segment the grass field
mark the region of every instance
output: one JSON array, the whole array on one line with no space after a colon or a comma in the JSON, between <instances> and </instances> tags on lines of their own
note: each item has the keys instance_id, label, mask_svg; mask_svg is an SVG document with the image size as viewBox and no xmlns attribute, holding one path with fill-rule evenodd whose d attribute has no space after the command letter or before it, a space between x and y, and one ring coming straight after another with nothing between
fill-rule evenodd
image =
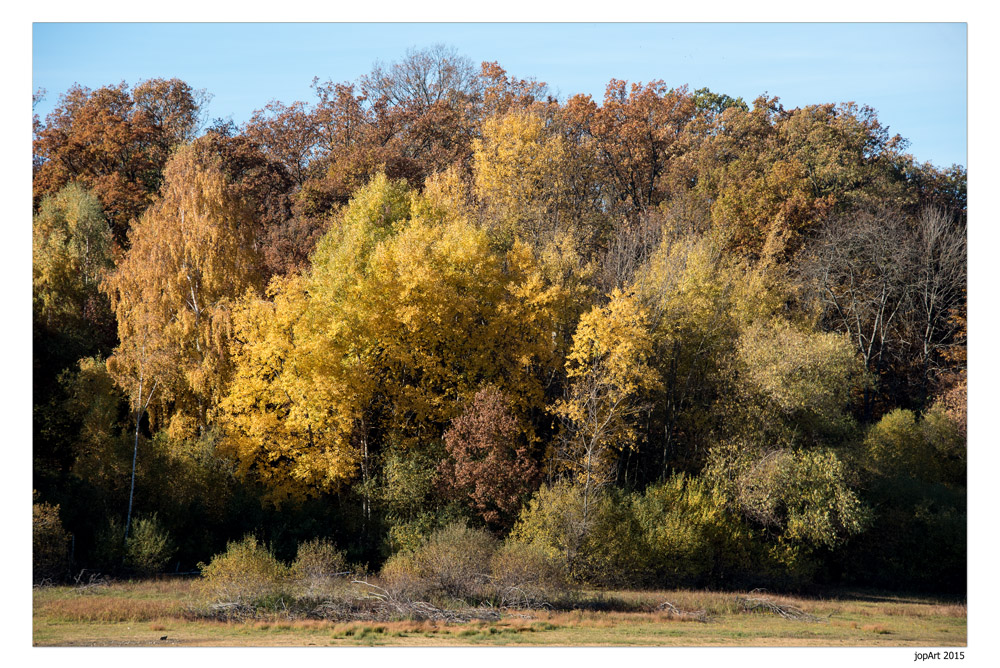
<instances>
[{"instance_id":1,"label":"grass field","mask_svg":"<svg viewBox=\"0 0 1000 668\"><path fill-rule=\"evenodd\" d=\"M965 646L967 637L966 606L925 598L852 594L820 599L766 594L768 602L798 608L810 618L791 619L767 612L746 612L737 603L743 592L669 591L586 593L587 610L506 610L501 620L449 624L429 621L338 622L273 614L239 622L204 619L195 612L206 605L192 579L166 579L137 582L122 582L91 588L57 587L35 588L33 596L33 644L37 646L472 646L832 646ZM655 609L666 600L682 611L705 611L708 622Z\"/></svg>"}]
</instances>

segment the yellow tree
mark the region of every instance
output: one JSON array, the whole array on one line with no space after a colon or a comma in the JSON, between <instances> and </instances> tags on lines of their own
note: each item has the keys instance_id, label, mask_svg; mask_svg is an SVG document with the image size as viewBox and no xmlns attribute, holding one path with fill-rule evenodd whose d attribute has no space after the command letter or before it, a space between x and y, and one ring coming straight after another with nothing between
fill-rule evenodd
<instances>
[{"instance_id":1,"label":"yellow tree","mask_svg":"<svg viewBox=\"0 0 1000 668\"><path fill-rule=\"evenodd\" d=\"M306 281L300 277L273 278L265 300L250 293L234 312L232 345L235 374L228 393L220 405L220 417L226 433L221 450L233 456L243 474L251 476L268 486L270 499L277 504L300 497L303 489L332 490L354 475L360 455L350 442L353 431L374 382L361 365L347 363L344 349L338 363L328 364L330 350L317 350L317 333L305 318L311 303ZM322 360L312 355L321 352Z\"/></svg>"},{"instance_id":2,"label":"yellow tree","mask_svg":"<svg viewBox=\"0 0 1000 668\"><path fill-rule=\"evenodd\" d=\"M130 248L114 272L101 283L117 316L120 343L106 364L116 383L130 396L136 419L130 496L125 540L130 527L141 421L158 388L162 420L173 404L172 426L185 433L207 427L209 409L220 396L228 375L229 304L233 297L259 284L261 261L255 245L255 223L250 210L227 183L216 160L196 144L179 149L166 166L160 200L150 207L129 232Z\"/></svg>"},{"instance_id":3,"label":"yellow tree","mask_svg":"<svg viewBox=\"0 0 1000 668\"><path fill-rule=\"evenodd\" d=\"M271 302L255 302L237 316L235 346L236 378L222 407L228 442L246 470L255 470L275 491L275 500L331 491L360 471L367 480L372 450L389 440L409 448L441 438L443 431L482 384L492 383L512 397L512 410L522 414L542 408L545 370L555 364L553 330L549 309L556 295L545 287L528 248L518 243L508 252L495 251L485 234L444 206L407 190L404 184L379 176L359 191L314 254L312 270L298 282L272 283Z\"/></svg>"},{"instance_id":4,"label":"yellow tree","mask_svg":"<svg viewBox=\"0 0 1000 668\"><path fill-rule=\"evenodd\" d=\"M565 228L572 222L565 208L565 171L563 167L566 151L561 137L547 132L542 114L520 109L505 116L491 116L484 120L481 127L482 138L473 142L476 193L486 206L488 219L504 233L517 235L537 243L545 233L551 234Z\"/></svg>"},{"instance_id":5,"label":"yellow tree","mask_svg":"<svg viewBox=\"0 0 1000 668\"><path fill-rule=\"evenodd\" d=\"M574 344L566 363L570 384L566 398L559 400L552 409L564 426L559 458L583 487L583 523L587 524L590 502L595 489L612 481L618 453L636 446L638 438L635 421L645 408L646 393L659 387L660 378L650 361L653 343L649 328L648 315L635 295L615 290L604 308L596 307L582 317L574 337Z\"/></svg>"},{"instance_id":6,"label":"yellow tree","mask_svg":"<svg viewBox=\"0 0 1000 668\"><path fill-rule=\"evenodd\" d=\"M215 160L195 144L178 150L167 166L160 198L130 231L130 249L103 285L117 316L120 344L108 361L108 367L117 383L136 400L144 393L137 388L144 383L148 391L154 381L161 391L159 405L164 411L172 407L178 421L204 428L210 408L221 395L229 372L227 337L231 301L249 288L260 289L261 263L255 240L256 225L251 212L227 181Z\"/></svg>"}]
</instances>

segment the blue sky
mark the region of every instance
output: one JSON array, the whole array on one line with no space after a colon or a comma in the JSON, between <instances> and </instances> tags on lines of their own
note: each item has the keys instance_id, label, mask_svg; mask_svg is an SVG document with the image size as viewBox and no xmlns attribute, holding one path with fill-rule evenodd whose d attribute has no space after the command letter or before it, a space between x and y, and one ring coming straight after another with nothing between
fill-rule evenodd
<instances>
[{"instance_id":1,"label":"blue sky","mask_svg":"<svg viewBox=\"0 0 1000 668\"><path fill-rule=\"evenodd\" d=\"M751 101L764 91L778 96L787 108L816 103L853 101L873 106L890 131L905 136L916 159L940 165L967 164L967 27L960 23L707 24L703 23L585 24L288 24L104 23L76 24L34 23L32 46L32 87L48 89L47 99L36 109L43 117L74 81L92 88L124 80L130 84L152 77L179 77L214 94L209 110L211 117L230 117L239 124L272 99L311 101L310 81L314 78L350 81L369 71L375 60L390 62L403 56L408 47L446 43L476 62L497 60L512 75L544 81L563 98L582 92L600 99L609 78L643 81L662 79L670 86L704 87Z\"/></svg>"}]
</instances>

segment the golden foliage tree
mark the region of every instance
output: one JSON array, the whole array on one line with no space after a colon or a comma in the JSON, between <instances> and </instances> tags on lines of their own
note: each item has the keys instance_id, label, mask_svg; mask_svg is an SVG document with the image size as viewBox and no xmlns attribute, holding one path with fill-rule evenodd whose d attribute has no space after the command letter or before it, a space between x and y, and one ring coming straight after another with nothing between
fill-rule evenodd
<instances>
[{"instance_id":1,"label":"golden foliage tree","mask_svg":"<svg viewBox=\"0 0 1000 668\"><path fill-rule=\"evenodd\" d=\"M522 414L543 405L543 371L555 364L550 305L556 297L552 288L546 288L528 249L519 243L506 253L493 250L485 233L449 211L409 191L404 184L379 176L359 192L314 254L312 271L300 281L271 284L272 303L258 302L236 317L236 379L223 407L230 440L245 469L273 469L277 463L279 472L264 474L281 498L334 489L361 469L366 477L372 449L389 437L408 447L440 437L446 427L483 383L493 383L514 399L513 410Z\"/></svg>"},{"instance_id":2,"label":"golden foliage tree","mask_svg":"<svg viewBox=\"0 0 1000 668\"><path fill-rule=\"evenodd\" d=\"M586 524L591 498L596 488L613 481L618 453L636 446L639 434L634 423L644 409L646 394L659 386L660 379L650 360L653 342L649 328L648 315L635 295L615 291L605 308L596 307L582 317L576 332L572 349L566 363L570 384L567 397L556 402L552 410L560 419L564 430L558 458L584 488L583 517Z\"/></svg>"},{"instance_id":3,"label":"golden foliage tree","mask_svg":"<svg viewBox=\"0 0 1000 668\"><path fill-rule=\"evenodd\" d=\"M216 160L199 151L198 143L178 150L166 167L161 197L138 222L130 234L131 248L103 285L117 314L120 344L108 361L108 367L117 382L136 402L140 396L139 384L159 383L161 409L172 405L178 417L204 427L210 407L220 398L229 374L228 345L230 303L247 289L259 289L261 262L256 242L257 228L248 208L232 190Z\"/></svg>"}]
</instances>

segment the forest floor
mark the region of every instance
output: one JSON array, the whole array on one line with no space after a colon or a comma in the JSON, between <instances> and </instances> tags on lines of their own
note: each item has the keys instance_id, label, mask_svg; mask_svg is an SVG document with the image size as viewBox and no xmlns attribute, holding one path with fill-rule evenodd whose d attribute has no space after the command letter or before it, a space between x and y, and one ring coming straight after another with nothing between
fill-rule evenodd
<instances>
[{"instance_id":1,"label":"forest floor","mask_svg":"<svg viewBox=\"0 0 1000 668\"><path fill-rule=\"evenodd\" d=\"M33 645L38 646L485 646L747 646L849 646L860 647L903 646L943 647L967 645L967 610L964 604L923 597L846 593L819 599L762 593L693 591L588 592L581 595L581 610L504 610L499 620L446 623L438 621L342 622L272 614L245 621L218 621L201 617L196 613L207 606L192 579L160 579L81 587L40 587L33 591Z\"/></svg>"}]
</instances>

